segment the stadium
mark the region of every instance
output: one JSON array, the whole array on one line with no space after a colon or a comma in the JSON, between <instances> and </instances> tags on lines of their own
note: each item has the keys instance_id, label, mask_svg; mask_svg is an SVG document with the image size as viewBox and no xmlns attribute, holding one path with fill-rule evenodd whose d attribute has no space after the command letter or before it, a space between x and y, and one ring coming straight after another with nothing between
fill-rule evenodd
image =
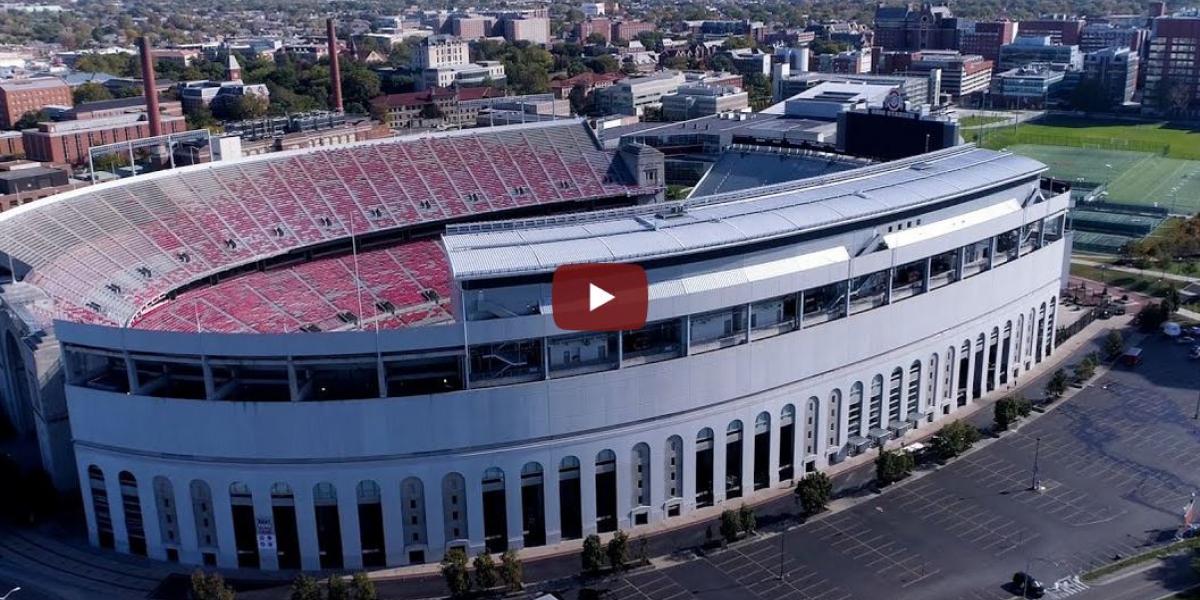
<instances>
[{"instance_id":1,"label":"stadium","mask_svg":"<svg viewBox=\"0 0 1200 600\"><path fill-rule=\"evenodd\" d=\"M227 567L316 570L435 563L449 547L491 551L556 544L594 533L664 525L698 510L751 500L916 428L932 428L990 392L1002 390L1054 350L1055 311L1071 237L1065 228L1069 191L1042 178L1043 164L1011 154L962 146L889 162L815 166L813 176L674 201L663 200L666 157L646 143L625 142L608 151L583 121L557 121L409 137L197 165L76 190L0 214L0 244L14 279L1 296L3 410L22 432L37 438L46 467L60 487L79 487L92 544L162 560ZM555 266L591 262L638 263L650 281L649 321L641 330L604 333L559 331L551 315L549 281ZM741 146L738 154L779 161L778 149Z\"/></svg>"}]
</instances>

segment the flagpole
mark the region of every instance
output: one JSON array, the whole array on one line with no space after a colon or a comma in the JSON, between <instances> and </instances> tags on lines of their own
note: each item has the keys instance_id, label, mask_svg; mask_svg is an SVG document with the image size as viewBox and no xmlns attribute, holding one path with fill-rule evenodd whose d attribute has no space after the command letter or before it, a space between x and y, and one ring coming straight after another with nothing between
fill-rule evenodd
<instances>
[{"instance_id":1,"label":"flagpole","mask_svg":"<svg viewBox=\"0 0 1200 600\"><path fill-rule=\"evenodd\" d=\"M362 321L365 317L363 311L362 288L359 272L357 253L357 246L354 228L355 218L353 209L350 216L351 226L352 251L355 285L357 294L358 312L358 320L359 330L362 331Z\"/></svg>"}]
</instances>

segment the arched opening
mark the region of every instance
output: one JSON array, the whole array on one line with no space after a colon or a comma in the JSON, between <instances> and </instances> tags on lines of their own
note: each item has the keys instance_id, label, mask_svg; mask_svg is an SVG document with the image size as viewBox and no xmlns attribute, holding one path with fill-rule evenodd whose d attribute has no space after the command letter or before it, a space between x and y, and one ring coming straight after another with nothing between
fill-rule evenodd
<instances>
[{"instance_id":1,"label":"arched opening","mask_svg":"<svg viewBox=\"0 0 1200 600\"><path fill-rule=\"evenodd\" d=\"M1032 359L1035 364L1041 360L1041 347L1040 342L1043 325L1043 320L1038 317L1037 309L1031 309L1030 313L1029 330L1029 339L1027 343L1026 361ZM1044 304L1041 314L1044 316ZM1027 364L1026 371L1031 365Z\"/></svg>"},{"instance_id":2,"label":"arched opening","mask_svg":"<svg viewBox=\"0 0 1200 600\"><path fill-rule=\"evenodd\" d=\"M33 407L31 399L25 359L22 350L24 346L10 330L6 336L6 354L8 361L7 367L8 371L4 375L8 380L13 391L13 397L0 397L0 401L4 401L7 406L0 404L0 422L7 418L13 427L19 434L27 431L30 427Z\"/></svg>"},{"instance_id":3,"label":"arched opening","mask_svg":"<svg viewBox=\"0 0 1200 600\"><path fill-rule=\"evenodd\" d=\"M1045 327L1046 331L1044 339L1044 351L1043 355L1047 357L1052 353L1054 342L1054 328L1055 320L1056 298L1051 296L1046 315L1046 323Z\"/></svg>"},{"instance_id":4,"label":"arched opening","mask_svg":"<svg viewBox=\"0 0 1200 600\"><path fill-rule=\"evenodd\" d=\"M970 340L964 340L962 345L960 354L958 379L957 388L957 405L961 407L966 405L968 398L968 384L970 377L970 368L971 344Z\"/></svg>"},{"instance_id":5,"label":"arched opening","mask_svg":"<svg viewBox=\"0 0 1200 600\"><path fill-rule=\"evenodd\" d=\"M1014 380L1016 377L1016 373L1021 364L1023 353L1023 340L1025 336L1025 317L1023 313L1018 315L1015 328L1015 337L1013 347L1013 359L1012 357L1014 376Z\"/></svg>"},{"instance_id":6,"label":"arched opening","mask_svg":"<svg viewBox=\"0 0 1200 600\"><path fill-rule=\"evenodd\" d=\"M862 426L862 416L864 396L864 385L860 382L855 382L850 389L848 411L848 434L851 438L862 437L864 433Z\"/></svg>"},{"instance_id":7,"label":"arched opening","mask_svg":"<svg viewBox=\"0 0 1200 600\"><path fill-rule=\"evenodd\" d=\"M770 451L771 417L768 412L761 412L755 420L753 458L753 489L758 490L768 487L770 483L770 467L769 463Z\"/></svg>"},{"instance_id":8,"label":"arched opening","mask_svg":"<svg viewBox=\"0 0 1200 600\"><path fill-rule=\"evenodd\" d=\"M521 472L522 522L523 547L545 546L546 540L544 508L544 484L543 469L540 463L531 462L524 465Z\"/></svg>"},{"instance_id":9,"label":"arched opening","mask_svg":"<svg viewBox=\"0 0 1200 600\"><path fill-rule=\"evenodd\" d=\"M330 482L320 482L313 487L313 500L317 535L319 564L321 569L339 569L343 567L343 559L342 540L336 487Z\"/></svg>"},{"instance_id":10,"label":"arched opening","mask_svg":"<svg viewBox=\"0 0 1200 600\"><path fill-rule=\"evenodd\" d=\"M146 556L147 550L144 526L136 478L133 474L127 471L121 471L118 476L126 531L130 553Z\"/></svg>"},{"instance_id":11,"label":"arched opening","mask_svg":"<svg viewBox=\"0 0 1200 600\"><path fill-rule=\"evenodd\" d=\"M650 478L651 476L650 449L647 443L638 443L633 448L631 454L631 505L633 509L632 516L634 525L642 525L648 523L651 500Z\"/></svg>"},{"instance_id":12,"label":"arched opening","mask_svg":"<svg viewBox=\"0 0 1200 600\"><path fill-rule=\"evenodd\" d=\"M987 343L985 335L981 333L976 339L975 343L974 366L972 389L972 399L978 399L982 397L984 389L985 377L985 350Z\"/></svg>"},{"instance_id":13,"label":"arched opening","mask_svg":"<svg viewBox=\"0 0 1200 600\"><path fill-rule=\"evenodd\" d=\"M987 353L988 358L987 363L986 388L988 392L994 391L999 377L1000 331L998 327L994 327L991 332L988 340Z\"/></svg>"},{"instance_id":14,"label":"arched opening","mask_svg":"<svg viewBox=\"0 0 1200 600\"><path fill-rule=\"evenodd\" d=\"M918 419L921 411L920 404L920 395L922 384L922 363L918 360L914 360L910 366L907 387L907 399L903 419Z\"/></svg>"},{"instance_id":15,"label":"arched opening","mask_svg":"<svg viewBox=\"0 0 1200 600\"><path fill-rule=\"evenodd\" d=\"M363 480L358 483L356 493L359 523L360 544L362 556L362 563L364 567L382 567L386 565L385 532L384 528L381 492L379 485L374 480Z\"/></svg>"},{"instance_id":16,"label":"arched opening","mask_svg":"<svg viewBox=\"0 0 1200 600\"><path fill-rule=\"evenodd\" d=\"M178 562L179 558L178 546L180 541L174 491L171 481L163 476L156 476L153 480L153 489L155 497L156 512L158 517L160 536L168 561Z\"/></svg>"},{"instance_id":17,"label":"arched opening","mask_svg":"<svg viewBox=\"0 0 1200 600\"><path fill-rule=\"evenodd\" d=\"M89 465L88 470L89 487L91 494L98 541L100 548L113 549L115 545L108 495L104 475L101 469L95 465Z\"/></svg>"},{"instance_id":18,"label":"arched opening","mask_svg":"<svg viewBox=\"0 0 1200 600\"><path fill-rule=\"evenodd\" d=\"M271 508L276 540L276 552L279 569L298 569L302 567L295 502L294 490L289 484L282 482L276 482L271 487Z\"/></svg>"},{"instance_id":19,"label":"arched opening","mask_svg":"<svg viewBox=\"0 0 1200 600\"><path fill-rule=\"evenodd\" d=\"M595 462L596 511L596 519L597 531L601 533L617 530L616 485L616 454L611 450L603 450L596 455Z\"/></svg>"},{"instance_id":20,"label":"arched opening","mask_svg":"<svg viewBox=\"0 0 1200 600\"><path fill-rule=\"evenodd\" d=\"M489 552L498 553L507 550L508 544L507 517L507 506L505 488L505 475L502 469L495 466L486 470L482 479L482 493L485 546Z\"/></svg>"},{"instance_id":21,"label":"arched opening","mask_svg":"<svg viewBox=\"0 0 1200 600\"><path fill-rule=\"evenodd\" d=\"M869 429L868 433L878 435L879 431L883 429L884 425L883 398L883 379L882 375L878 374L872 378L871 382L868 412L868 419Z\"/></svg>"},{"instance_id":22,"label":"arched opening","mask_svg":"<svg viewBox=\"0 0 1200 600\"><path fill-rule=\"evenodd\" d=\"M1006 385L1009 381L1009 375L1011 356L1011 346L1013 330L1013 325L1011 320L1006 322L1002 333L1001 350L1001 354L999 370L999 384Z\"/></svg>"},{"instance_id":23,"label":"arched opening","mask_svg":"<svg viewBox=\"0 0 1200 600\"><path fill-rule=\"evenodd\" d=\"M260 562L257 540L257 526L255 518L251 490L245 483L235 482L229 485L229 491L237 561L238 566L244 568L258 568Z\"/></svg>"},{"instance_id":24,"label":"arched opening","mask_svg":"<svg viewBox=\"0 0 1200 600\"><path fill-rule=\"evenodd\" d=\"M725 475L725 497L729 499L740 498L743 493L743 467L742 463L743 445L743 423L739 420L734 420L728 425L725 443L725 460L726 464Z\"/></svg>"},{"instance_id":25,"label":"arched opening","mask_svg":"<svg viewBox=\"0 0 1200 600\"><path fill-rule=\"evenodd\" d=\"M203 563L207 566L215 566L218 546L212 500L211 487L203 480L194 480L189 484L190 494L192 499L194 522L197 535L197 543L201 551Z\"/></svg>"},{"instance_id":26,"label":"arched opening","mask_svg":"<svg viewBox=\"0 0 1200 600\"><path fill-rule=\"evenodd\" d=\"M560 527L562 539L576 539L582 537L582 517L580 469L580 460L574 456L567 456L560 460L559 474Z\"/></svg>"},{"instance_id":27,"label":"arched opening","mask_svg":"<svg viewBox=\"0 0 1200 600\"><path fill-rule=\"evenodd\" d=\"M665 462L664 466L666 503L666 517L679 516L681 510L680 501L683 495L683 478L684 474L683 447L682 437L674 434L667 439L664 457Z\"/></svg>"},{"instance_id":28,"label":"arched opening","mask_svg":"<svg viewBox=\"0 0 1200 600\"><path fill-rule=\"evenodd\" d=\"M819 436L823 433L822 426L820 405L818 396L811 396L807 401L805 407L805 417L804 450L803 460L805 473L816 470L814 458L817 452Z\"/></svg>"},{"instance_id":29,"label":"arched opening","mask_svg":"<svg viewBox=\"0 0 1200 600\"><path fill-rule=\"evenodd\" d=\"M712 506L714 502L714 433L712 429L707 427L700 430L697 435L696 442L695 476L696 488L696 507L702 507Z\"/></svg>"},{"instance_id":30,"label":"arched opening","mask_svg":"<svg viewBox=\"0 0 1200 600\"><path fill-rule=\"evenodd\" d=\"M401 509L403 525L404 544L407 549L409 564L423 564L425 560L425 552L428 542L423 483L418 477L408 477L401 482Z\"/></svg>"},{"instance_id":31,"label":"arched opening","mask_svg":"<svg viewBox=\"0 0 1200 600\"><path fill-rule=\"evenodd\" d=\"M778 476L781 481L792 480L796 472L793 464L795 453L795 405L788 404L783 407L780 416L780 439L778 459L779 471Z\"/></svg>"},{"instance_id":32,"label":"arched opening","mask_svg":"<svg viewBox=\"0 0 1200 600\"><path fill-rule=\"evenodd\" d=\"M898 428L904 417L903 398L903 370L899 367L895 367L892 372L889 379L887 419L885 425L892 428Z\"/></svg>"},{"instance_id":33,"label":"arched opening","mask_svg":"<svg viewBox=\"0 0 1200 600\"><path fill-rule=\"evenodd\" d=\"M465 478L459 473L453 472L443 476L442 486L444 533L447 548L469 545L468 539L469 535L468 527Z\"/></svg>"},{"instance_id":34,"label":"arched opening","mask_svg":"<svg viewBox=\"0 0 1200 600\"><path fill-rule=\"evenodd\" d=\"M938 385L939 371L939 357L937 353L930 354L928 366L926 395L925 406L925 411L927 415L927 419L932 422L937 405L939 401L939 389Z\"/></svg>"},{"instance_id":35,"label":"arched opening","mask_svg":"<svg viewBox=\"0 0 1200 600\"><path fill-rule=\"evenodd\" d=\"M840 425L842 413L842 394L839 389L835 389L830 393L829 409L827 449L831 451L840 448L843 442L841 438Z\"/></svg>"}]
</instances>

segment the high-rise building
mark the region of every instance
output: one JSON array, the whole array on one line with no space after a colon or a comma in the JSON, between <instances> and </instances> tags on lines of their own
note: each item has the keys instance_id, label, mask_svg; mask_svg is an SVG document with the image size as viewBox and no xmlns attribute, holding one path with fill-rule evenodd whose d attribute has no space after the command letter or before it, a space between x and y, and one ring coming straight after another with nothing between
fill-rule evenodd
<instances>
[{"instance_id":1,"label":"high-rise building","mask_svg":"<svg viewBox=\"0 0 1200 600\"><path fill-rule=\"evenodd\" d=\"M1200 78L1200 17L1190 16L1162 17L1154 19L1147 57L1146 66L1144 105L1166 108L1171 97L1186 99L1189 105L1194 105L1197 101ZM1174 109L1185 108L1177 104Z\"/></svg>"},{"instance_id":2,"label":"high-rise building","mask_svg":"<svg viewBox=\"0 0 1200 600\"><path fill-rule=\"evenodd\" d=\"M947 6L936 6L925 2L918 8L911 4L900 6L878 6L875 15L875 32L873 45L892 50L956 49L957 45L957 31L958 23Z\"/></svg>"},{"instance_id":3,"label":"high-rise building","mask_svg":"<svg viewBox=\"0 0 1200 600\"><path fill-rule=\"evenodd\" d=\"M964 54L977 54L988 60L997 61L1001 47L1014 41L1018 32L1018 23L1011 21L989 21L985 22L977 22L968 27L961 28L958 32L958 44L957 49Z\"/></svg>"},{"instance_id":4,"label":"high-rise building","mask_svg":"<svg viewBox=\"0 0 1200 600\"><path fill-rule=\"evenodd\" d=\"M1079 44L1080 51L1086 53L1113 47L1127 47L1138 53L1144 45L1149 35L1149 31L1141 27L1127 27L1117 26L1107 23L1092 23L1087 25L1082 29Z\"/></svg>"},{"instance_id":5,"label":"high-rise building","mask_svg":"<svg viewBox=\"0 0 1200 600\"><path fill-rule=\"evenodd\" d=\"M585 42L592 34L597 34L603 37L606 44L612 43L612 22L606 18L598 17L600 18L588 18L578 23L575 28L575 34L578 40Z\"/></svg>"},{"instance_id":6,"label":"high-rise building","mask_svg":"<svg viewBox=\"0 0 1200 600\"><path fill-rule=\"evenodd\" d=\"M948 94L955 99L988 90L993 70L993 63L978 55L965 55L955 51L924 51L919 53L914 53L909 69L910 73L930 74L935 70L940 70L941 92Z\"/></svg>"},{"instance_id":7,"label":"high-rise building","mask_svg":"<svg viewBox=\"0 0 1200 600\"><path fill-rule=\"evenodd\" d=\"M1061 45L1079 45L1082 30L1086 22L1082 18L1066 17L1055 17L1035 20L1021 21L1019 25L1019 35L1024 36L1050 36L1052 44Z\"/></svg>"},{"instance_id":8,"label":"high-rise building","mask_svg":"<svg viewBox=\"0 0 1200 600\"><path fill-rule=\"evenodd\" d=\"M503 19L503 36L508 42L527 41L537 44L546 44L549 40L549 20L545 17L530 17L523 16Z\"/></svg>"},{"instance_id":9,"label":"high-rise building","mask_svg":"<svg viewBox=\"0 0 1200 600\"><path fill-rule=\"evenodd\" d=\"M1118 105L1132 101L1138 77L1139 57L1137 52L1127 47L1110 47L1093 52L1087 53L1084 57L1084 79L1097 82L1104 88L1110 105Z\"/></svg>"},{"instance_id":10,"label":"high-rise building","mask_svg":"<svg viewBox=\"0 0 1200 600\"><path fill-rule=\"evenodd\" d=\"M418 48L414 56L414 66L419 69L437 68L464 65L470 63L469 47L467 42L453 36L439 35L426 38Z\"/></svg>"},{"instance_id":11,"label":"high-rise building","mask_svg":"<svg viewBox=\"0 0 1200 600\"><path fill-rule=\"evenodd\" d=\"M652 23L635 20L624 20L613 23L612 39L629 41L636 39L638 35L644 32L652 32L656 30L656 26Z\"/></svg>"},{"instance_id":12,"label":"high-rise building","mask_svg":"<svg viewBox=\"0 0 1200 600\"><path fill-rule=\"evenodd\" d=\"M28 79L12 80L0 82L0 128L10 129L28 112L37 112L48 106L73 106L73 101L70 88L64 81L56 77L44 77Z\"/></svg>"},{"instance_id":13,"label":"high-rise building","mask_svg":"<svg viewBox=\"0 0 1200 600\"><path fill-rule=\"evenodd\" d=\"M998 68L1004 70L1014 69L1034 63L1064 64L1076 70L1082 67L1082 55L1077 45L1059 45L1051 43L1050 36L1041 35L1037 36L1027 36L1023 34L1012 43L1002 46L1000 50Z\"/></svg>"}]
</instances>

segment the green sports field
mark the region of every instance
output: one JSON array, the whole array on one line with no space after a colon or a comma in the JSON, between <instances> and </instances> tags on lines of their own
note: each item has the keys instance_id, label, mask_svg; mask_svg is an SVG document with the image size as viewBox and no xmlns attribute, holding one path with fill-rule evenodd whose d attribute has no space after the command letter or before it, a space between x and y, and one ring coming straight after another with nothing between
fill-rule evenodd
<instances>
[{"instance_id":1,"label":"green sports field","mask_svg":"<svg viewBox=\"0 0 1200 600\"><path fill-rule=\"evenodd\" d=\"M1116 149L1157 153L1172 158L1200 160L1200 128L1167 122L1140 122L1088 119L1069 117L1045 117L1032 122L1023 123L1014 127L1005 126L978 130L983 136L981 145L991 148L1028 144ZM971 130L970 141L975 141L975 130Z\"/></svg>"}]
</instances>

